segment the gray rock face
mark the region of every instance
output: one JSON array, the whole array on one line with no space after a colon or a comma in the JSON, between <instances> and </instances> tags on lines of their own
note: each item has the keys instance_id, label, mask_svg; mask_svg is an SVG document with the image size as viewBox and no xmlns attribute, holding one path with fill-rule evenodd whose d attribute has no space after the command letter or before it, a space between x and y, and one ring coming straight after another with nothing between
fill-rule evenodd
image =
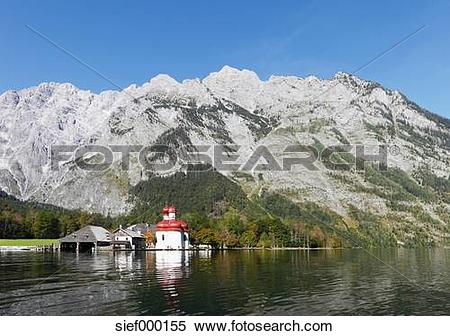
<instances>
[{"instance_id":1,"label":"gray rock face","mask_svg":"<svg viewBox=\"0 0 450 336\"><path fill-rule=\"evenodd\" d=\"M285 156L284 150L287 145L309 145L320 147L353 144L372 146L382 144L395 145L395 155L388 155L389 166L396 167L413 177L418 169L424 169L436 176L448 178L449 171L450 133L449 120L427 112L396 91L388 90L379 85L345 73L338 73L332 79L322 80L311 76L306 78L275 76L266 81L261 81L253 71L225 68L202 79L187 80L180 83L166 75L160 75L141 86L131 86L121 91L108 91L96 94L78 89L70 84L44 83L38 86L18 91L9 91L0 95L0 188L10 194L22 199L49 203L68 208L75 208L115 215L129 211L134 206L129 197L129 188L147 177L137 163L137 156L131 156L129 171L122 171L120 164L120 155L115 155L114 167L102 172L86 172L75 167L73 157L60 164L59 169L52 169L50 162L52 147L56 145L135 145L146 146L157 143L164 143L179 148L204 144L239 145L239 162L244 163L258 146L265 145L278 161ZM234 172L222 172L242 185L250 196L267 190L283 193L295 202L312 201L326 206L344 215L349 204L381 214L397 211L387 207L387 199L378 192L369 192L375 184L356 171L336 171L328 169L320 162L315 162L316 171L300 165L289 171L248 171L255 179L238 178ZM434 205L414 200L439 221ZM448 203L438 205L448 210Z\"/></svg>"}]
</instances>

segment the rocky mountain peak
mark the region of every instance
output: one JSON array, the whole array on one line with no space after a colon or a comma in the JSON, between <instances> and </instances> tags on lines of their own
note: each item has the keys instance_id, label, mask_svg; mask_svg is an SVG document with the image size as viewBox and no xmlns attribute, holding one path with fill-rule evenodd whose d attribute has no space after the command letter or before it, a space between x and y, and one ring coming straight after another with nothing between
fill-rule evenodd
<instances>
[{"instance_id":1,"label":"rocky mountain peak","mask_svg":"<svg viewBox=\"0 0 450 336\"><path fill-rule=\"evenodd\" d=\"M329 146L389 144L396 147L396 155L389 156L389 163L397 175L366 177L351 171L331 171L319 161L317 170L310 170L300 167L293 171L270 171L222 172L252 195L270 192L287 194L293 202L314 202L328 207L341 214L345 214L351 205L383 215L398 214L399 209L415 209L419 206L443 226L438 212L450 207L439 199L446 197L437 185L448 178L450 147L450 131L448 119L433 114L421 108L396 91L387 90L379 84L345 73L338 73L327 81L316 77L272 76L266 81L262 81L255 72L226 66L201 80L196 79L179 82L167 75L158 75L141 86L133 85L122 91L107 91L97 94L77 88L71 84L43 83L36 87L2 93L0 100L0 189L23 200L30 199L69 208L78 208L112 214L126 213L135 206L129 192L135 185L147 178L141 167L134 165L127 171L121 171L119 160L106 172L89 173L78 169L70 158L57 170L50 169L49 161L52 146L93 144L114 145L146 145L164 143L178 148L200 144L220 144L239 145L240 160L244 161L251 156L253 150L263 145L271 150L275 159L282 160L286 145L314 146L319 149ZM419 183L432 183L431 187L421 187ZM412 211L409 220L414 223ZM424 170L428 174L423 181Z\"/></svg>"}]
</instances>

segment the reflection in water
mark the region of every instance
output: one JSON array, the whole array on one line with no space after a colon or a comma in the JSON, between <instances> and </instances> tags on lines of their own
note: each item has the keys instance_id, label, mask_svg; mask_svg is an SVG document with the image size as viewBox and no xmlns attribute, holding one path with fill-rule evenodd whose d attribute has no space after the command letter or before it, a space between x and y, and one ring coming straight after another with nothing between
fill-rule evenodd
<instances>
[{"instance_id":1,"label":"reflection in water","mask_svg":"<svg viewBox=\"0 0 450 336\"><path fill-rule=\"evenodd\" d=\"M128 294L122 284L110 281L116 277L110 273L111 267L111 255L105 254L44 253L31 253L14 254L10 255L0 254L0 266L1 270L0 285L0 315L67 315L102 314L107 302L111 301L116 302L126 301Z\"/></svg>"},{"instance_id":2,"label":"reflection in water","mask_svg":"<svg viewBox=\"0 0 450 336\"><path fill-rule=\"evenodd\" d=\"M134 253L130 251L122 251L118 252L114 252L114 262L116 270L118 270L119 274L123 272L132 271L134 266L133 263L133 259L135 259L135 253Z\"/></svg>"},{"instance_id":3,"label":"reflection in water","mask_svg":"<svg viewBox=\"0 0 450 336\"><path fill-rule=\"evenodd\" d=\"M172 251L155 251L156 259L156 276L163 291L167 303L173 312L178 314L183 313L179 301L180 293L179 291L182 286L183 279L189 276L189 252L184 250L174 250Z\"/></svg>"},{"instance_id":4,"label":"reflection in water","mask_svg":"<svg viewBox=\"0 0 450 336\"><path fill-rule=\"evenodd\" d=\"M410 282L362 250L351 250L289 251L183 251L101 252L90 254L15 252L0 253L0 315L76 315L81 314L104 315L127 315L206 314L213 315L234 314L333 315L368 314L410 315L447 314L450 310L450 250L411 249L373 250L373 254L415 282Z\"/></svg>"}]
</instances>

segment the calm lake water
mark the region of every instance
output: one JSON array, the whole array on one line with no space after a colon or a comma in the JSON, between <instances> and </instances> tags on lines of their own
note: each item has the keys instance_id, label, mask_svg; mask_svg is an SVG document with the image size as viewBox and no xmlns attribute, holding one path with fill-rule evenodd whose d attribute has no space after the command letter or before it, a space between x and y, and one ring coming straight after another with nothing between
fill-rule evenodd
<instances>
[{"instance_id":1,"label":"calm lake water","mask_svg":"<svg viewBox=\"0 0 450 336\"><path fill-rule=\"evenodd\" d=\"M403 274L398 274L362 249L348 250L284 251L162 252L100 252L93 254L18 252L0 252L0 315L165 315L169 314L212 315L382 315L427 315L450 314L450 249L416 249L370 250L374 255Z\"/></svg>"}]
</instances>

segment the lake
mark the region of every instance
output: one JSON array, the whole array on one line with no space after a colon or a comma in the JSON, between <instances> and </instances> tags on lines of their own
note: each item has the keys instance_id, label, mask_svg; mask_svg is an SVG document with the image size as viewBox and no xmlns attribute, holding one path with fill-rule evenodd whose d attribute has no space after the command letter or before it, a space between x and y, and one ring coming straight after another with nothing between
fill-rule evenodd
<instances>
[{"instance_id":1,"label":"lake","mask_svg":"<svg viewBox=\"0 0 450 336\"><path fill-rule=\"evenodd\" d=\"M176 251L120 252L99 252L91 254L43 253L28 251L0 252L0 315L254 315L438 315L450 313L450 249L380 249L370 250L370 254L362 249L339 249L335 250Z\"/></svg>"}]
</instances>

